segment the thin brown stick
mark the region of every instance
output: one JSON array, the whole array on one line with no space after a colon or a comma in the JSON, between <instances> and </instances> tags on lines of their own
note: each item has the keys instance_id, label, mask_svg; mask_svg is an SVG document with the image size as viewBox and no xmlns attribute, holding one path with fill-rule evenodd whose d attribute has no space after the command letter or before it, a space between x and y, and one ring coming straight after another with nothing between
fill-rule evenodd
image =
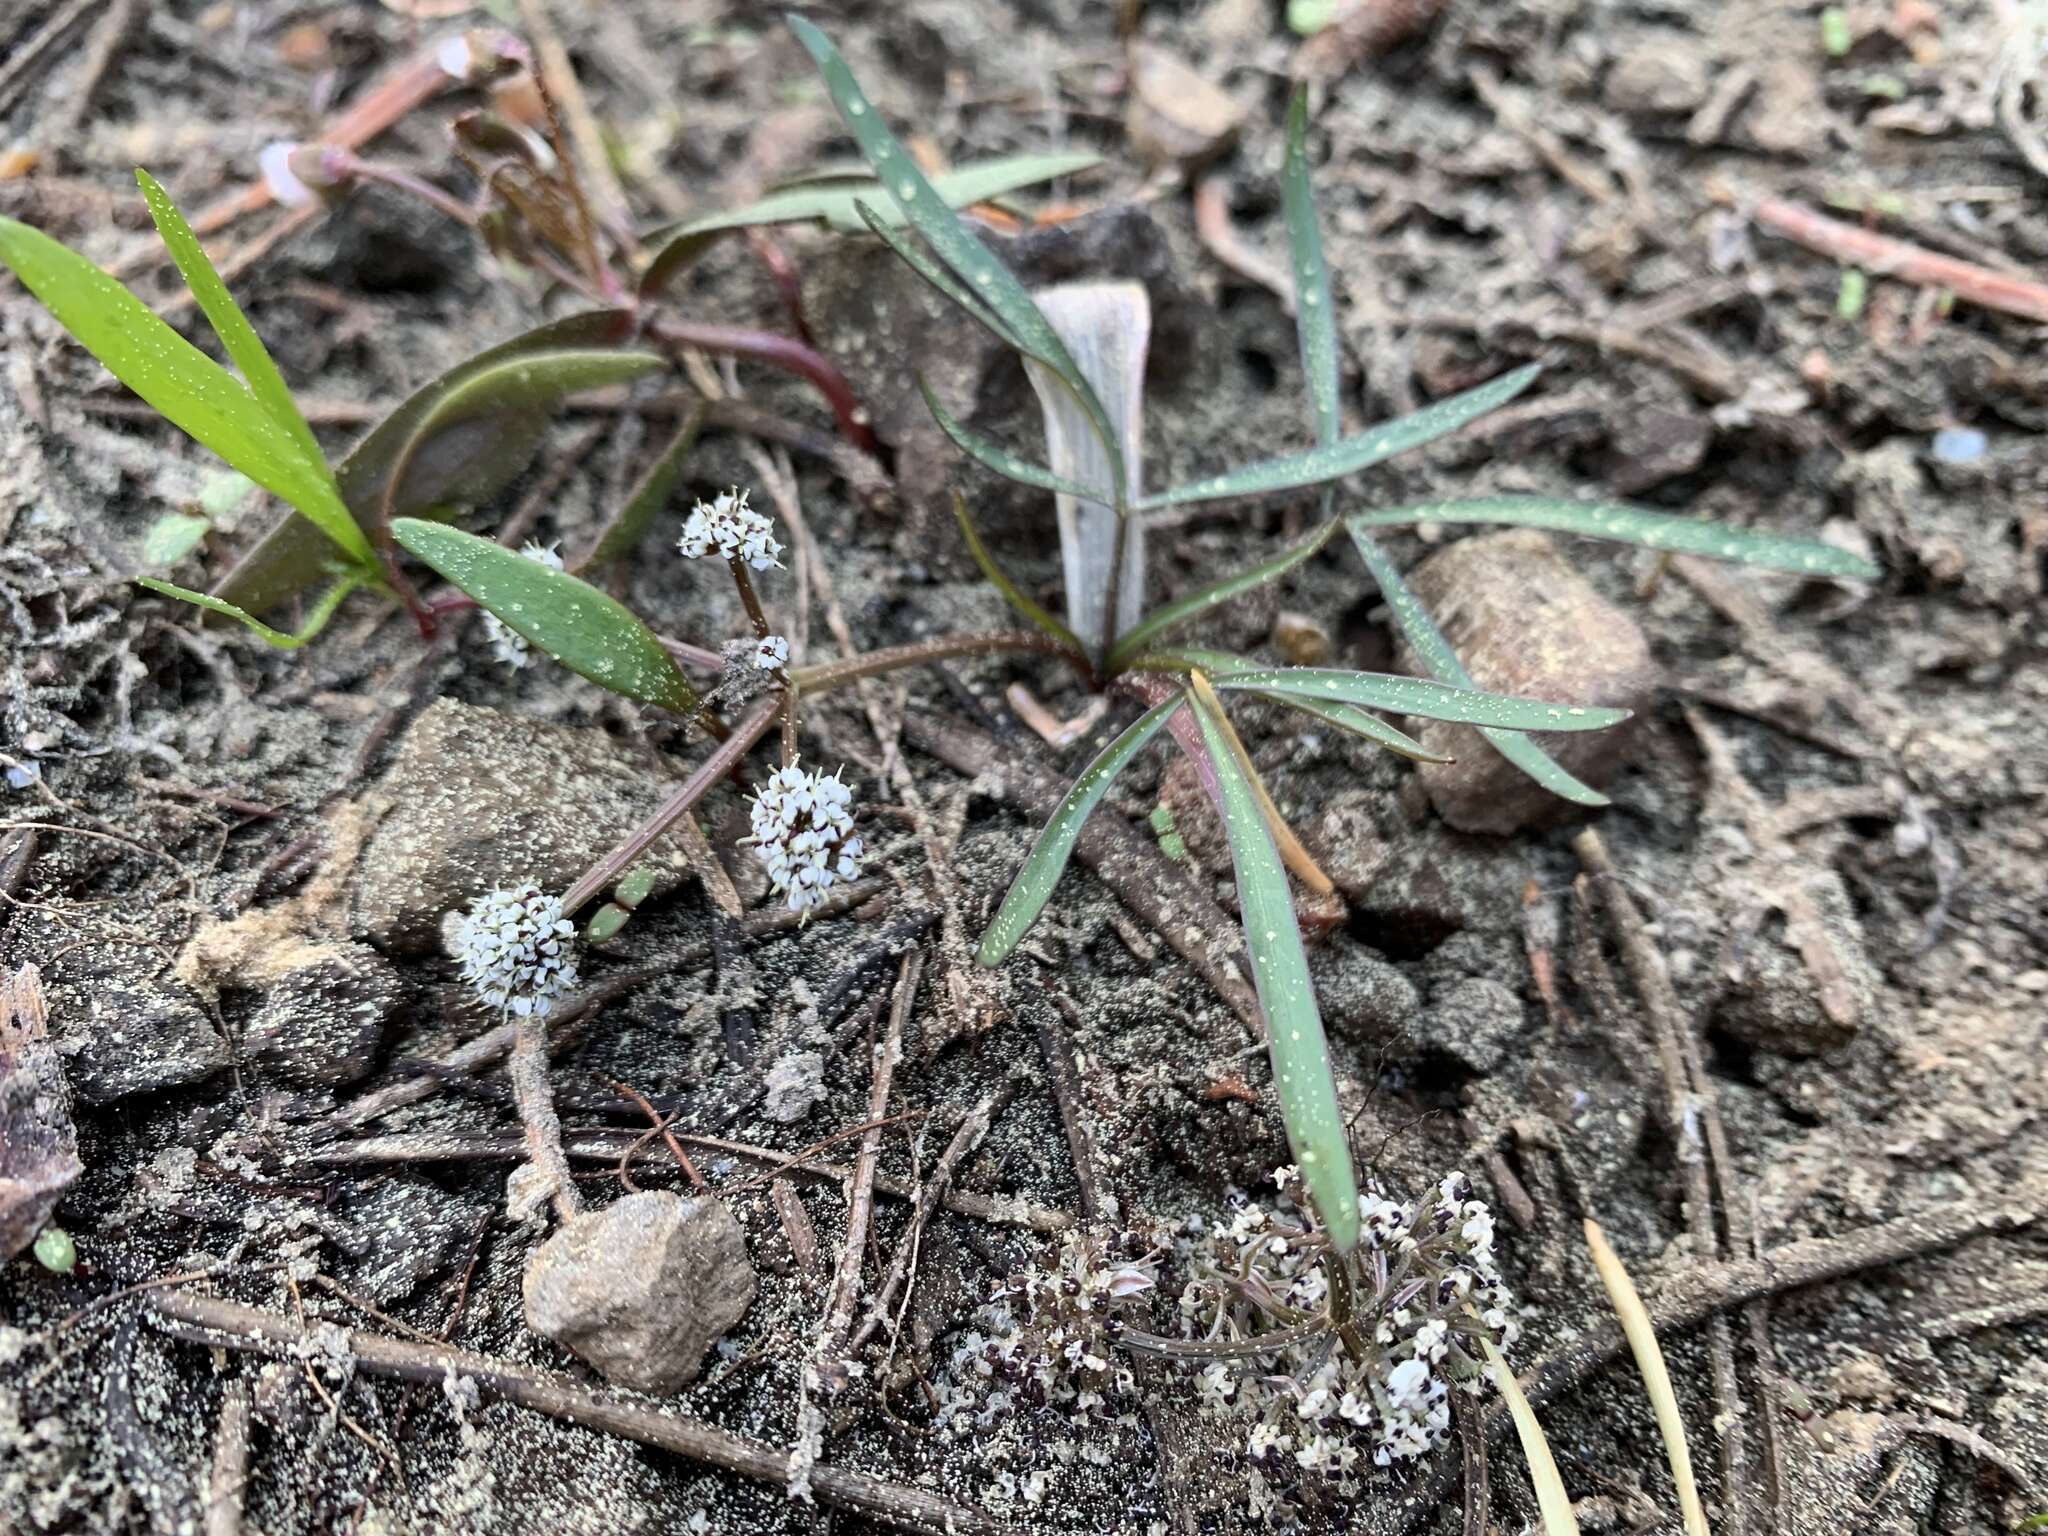
<instances>
[{"instance_id":1,"label":"thin brown stick","mask_svg":"<svg viewBox=\"0 0 2048 1536\"><path fill-rule=\"evenodd\" d=\"M980 1144L1013 1092L1006 1087L998 1094L985 1095L963 1120L919 1194L892 1263L873 1293L866 1315L854 1333L847 1350L858 1354L886 1318L891 1302L907 1278L925 1228L933 1212L940 1206L960 1162Z\"/></svg>"},{"instance_id":2,"label":"thin brown stick","mask_svg":"<svg viewBox=\"0 0 2048 1536\"><path fill-rule=\"evenodd\" d=\"M702 1194L708 1187L700 1172L684 1150L669 1123L639 1091L624 1081L613 1082L614 1089L641 1109L652 1123L652 1133L660 1135L678 1165L685 1173L695 1190ZM620 1163L620 1179L626 1181L626 1164L631 1155L630 1150Z\"/></svg>"},{"instance_id":3,"label":"thin brown stick","mask_svg":"<svg viewBox=\"0 0 2048 1536\"><path fill-rule=\"evenodd\" d=\"M1463 1536L1487 1536L1490 1516L1490 1494L1486 1440L1476 1407L1470 1400L1461 1398L1454 1406L1454 1416L1462 1454L1464 1495L1463 1520Z\"/></svg>"},{"instance_id":4,"label":"thin brown stick","mask_svg":"<svg viewBox=\"0 0 2048 1536\"><path fill-rule=\"evenodd\" d=\"M779 1177L769 1181L770 1194L799 1273L808 1285L815 1286L826 1278L815 1228L793 1184L787 1178Z\"/></svg>"},{"instance_id":5,"label":"thin brown stick","mask_svg":"<svg viewBox=\"0 0 2048 1536\"><path fill-rule=\"evenodd\" d=\"M820 1361L843 1358L860 1293L860 1272L872 1215L873 1195L882 1134L881 1125L874 1125L863 1137L856 1162L848 1209L847 1229L816 1354ZM901 1059L903 1034L922 977L924 954L922 948L911 948L901 960L884 1039L872 1052L872 1074L868 1117L871 1123L885 1119L896 1063Z\"/></svg>"},{"instance_id":6,"label":"thin brown stick","mask_svg":"<svg viewBox=\"0 0 2048 1536\"><path fill-rule=\"evenodd\" d=\"M1694 1070L1696 1050L1688 1052L1691 1031L1659 952L1643 918L1596 829L1586 828L1573 839L1573 849L1588 873L1580 878L1598 894L1640 1002L1664 1085L1663 1118L1676 1153L1682 1181L1684 1213L1695 1250L1702 1258L1723 1256L1715 1221L1709 1173L1709 1149L1703 1140L1704 1105L1696 1082L1705 1075ZM1724 1523L1731 1536L1743 1536L1750 1526L1755 1482L1749 1471L1747 1439L1728 1320L1718 1315L1707 1320L1710 1373L1716 1411L1714 1423L1722 1470Z\"/></svg>"},{"instance_id":7,"label":"thin brown stick","mask_svg":"<svg viewBox=\"0 0 2048 1536\"><path fill-rule=\"evenodd\" d=\"M745 1477L783 1484L788 1477L790 1456L780 1449L610 1393L588 1389L568 1377L451 1348L358 1331L349 1334L348 1353L359 1369L378 1375L434 1385L452 1376L470 1379L495 1396L554 1418L625 1438ZM1006 1528L984 1512L864 1473L819 1465L811 1471L812 1488L825 1503L907 1529L943 1536L949 1532L996 1535ZM156 1297L153 1308L172 1336L205 1346L285 1356L304 1344L304 1332L281 1315L185 1290Z\"/></svg>"},{"instance_id":8,"label":"thin brown stick","mask_svg":"<svg viewBox=\"0 0 2048 1536\"><path fill-rule=\"evenodd\" d=\"M356 1138L311 1148L293 1158L295 1166L314 1168L397 1166L411 1163L516 1161L524 1155L524 1138L494 1133L414 1132ZM711 1136L677 1132L687 1145L761 1164L767 1174L720 1191L728 1197L779 1177L800 1178L820 1184L846 1185L854 1171L849 1165L805 1159L793 1161L787 1152ZM1067 1213L1030 1204L1020 1198L983 1195L952 1189L942 1198L945 1209L986 1223L1051 1234L1069 1231L1076 1223ZM567 1132L563 1146L570 1159L616 1165L628 1139L644 1134L620 1130L585 1130ZM876 1174L875 1194L898 1200L916 1199L918 1188L886 1174ZM644 1162L653 1155L643 1145L634 1162Z\"/></svg>"},{"instance_id":9,"label":"thin brown stick","mask_svg":"<svg viewBox=\"0 0 2048 1536\"><path fill-rule=\"evenodd\" d=\"M558 1219L567 1222L583 1212L583 1203L575 1185L561 1142L561 1129L548 1076L547 1024L543 1018L528 1016L516 1020L513 1048L508 1065L508 1074L532 1161L547 1177Z\"/></svg>"},{"instance_id":10,"label":"thin brown stick","mask_svg":"<svg viewBox=\"0 0 2048 1536\"><path fill-rule=\"evenodd\" d=\"M231 1381L224 1394L216 1430L214 1452L209 1473L204 1510L204 1536L240 1536L245 1489L248 1480L250 1451L251 1392L245 1381Z\"/></svg>"},{"instance_id":11,"label":"thin brown stick","mask_svg":"<svg viewBox=\"0 0 2048 1536\"><path fill-rule=\"evenodd\" d=\"M1962 1202L1825 1237L1788 1243L1757 1258L1699 1265L1679 1271L1646 1304L1658 1335L1684 1331L1714 1316L1757 1300L1948 1250L1978 1237L2025 1230L2041 1220L2041 1209L2023 1205L1995 1207L1982 1202ZM1608 1320L1578 1335L1562 1348L1518 1375L1527 1397L1537 1407L1569 1393L1628 1352L1619 1324ZM1445 1463L1409 1497L1407 1513L1394 1528L1396 1536L1413 1530L1447 1501L1455 1471ZM1483 1415L1488 1438L1500 1437L1510 1427L1506 1406L1496 1402Z\"/></svg>"},{"instance_id":12,"label":"thin brown stick","mask_svg":"<svg viewBox=\"0 0 2048 1536\"><path fill-rule=\"evenodd\" d=\"M1912 283L1947 290L1966 302L2032 321L2048 323L2048 285L2001 273L1977 264L1932 252L1907 242L1826 217L1783 199L1767 199L1756 206L1753 216L1759 225L1833 260Z\"/></svg>"}]
</instances>

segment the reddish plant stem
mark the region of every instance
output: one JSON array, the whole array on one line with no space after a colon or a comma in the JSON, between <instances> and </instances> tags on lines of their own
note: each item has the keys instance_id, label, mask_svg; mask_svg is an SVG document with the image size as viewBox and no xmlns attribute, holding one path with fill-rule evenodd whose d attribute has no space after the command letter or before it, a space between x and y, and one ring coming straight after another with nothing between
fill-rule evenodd
<instances>
[{"instance_id":1,"label":"reddish plant stem","mask_svg":"<svg viewBox=\"0 0 2048 1536\"><path fill-rule=\"evenodd\" d=\"M804 692L817 693L895 670L954 658L1014 653L1036 653L1056 656L1072 664L1092 688L1097 678L1086 657L1049 636L1036 631L1008 631L982 635L945 637L887 648L845 659L792 670L792 681Z\"/></svg>"},{"instance_id":2,"label":"reddish plant stem","mask_svg":"<svg viewBox=\"0 0 2048 1536\"><path fill-rule=\"evenodd\" d=\"M778 692L758 698L733 726L730 735L718 745L642 826L585 872L562 900L564 913L574 913L614 881L743 758L770 728L781 710L782 696Z\"/></svg>"},{"instance_id":3,"label":"reddish plant stem","mask_svg":"<svg viewBox=\"0 0 2048 1536\"><path fill-rule=\"evenodd\" d=\"M750 229L746 232L749 246L776 286L781 301L797 334L806 344L815 348L817 344L808 322L803 302L799 275L794 264L780 245L761 229Z\"/></svg>"},{"instance_id":4,"label":"reddish plant stem","mask_svg":"<svg viewBox=\"0 0 2048 1536\"><path fill-rule=\"evenodd\" d=\"M1949 290L1967 302L2036 322L2048 322L2048 286L1924 249L1903 241L1820 215L1804 207L1780 199L1767 199L1755 207L1754 218L1759 225L1822 255L1912 283Z\"/></svg>"},{"instance_id":5,"label":"reddish plant stem","mask_svg":"<svg viewBox=\"0 0 2048 1536\"><path fill-rule=\"evenodd\" d=\"M744 358L800 376L819 390L831 408L841 433L865 452L879 455L880 445L847 379L829 359L800 340L768 332L662 316L649 319L646 334L660 344L681 349L689 347Z\"/></svg>"}]
</instances>

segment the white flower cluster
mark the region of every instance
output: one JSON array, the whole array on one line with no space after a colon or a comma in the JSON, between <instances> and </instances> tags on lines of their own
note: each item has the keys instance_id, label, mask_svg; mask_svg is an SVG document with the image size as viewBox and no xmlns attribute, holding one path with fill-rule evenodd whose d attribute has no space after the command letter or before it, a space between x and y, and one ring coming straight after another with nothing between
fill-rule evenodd
<instances>
[{"instance_id":1,"label":"white flower cluster","mask_svg":"<svg viewBox=\"0 0 2048 1536\"><path fill-rule=\"evenodd\" d=\"M789 908L803 914L820 904L833 884L858 879L863 867L864 843L853 827L850 789L837 774L811 773L792 763L772 775L762 787L752 807L750 839L776 893L786 895Z\"/></svg>"},{"instance_id":2,"label":"white flower cluster","mask_svg":"<svg viewBox=\"0 0 2048 1536\"><path fill-rule=\"evenodd\" d=\"M516 1015L546 1017L556 1000L577 982L573 925L565 919L560 900L529 884L495 890L479 898L455 926L454 955L460 963L462 977L487 1006Z\"/></svg>"},{"instance_id":3,"label":"white flower cluster","mask_svg":"<svg viewBox=\"0 0 2048 1536\"><path fill-rule=\"evenodd\" d=\"M487 611L482 614L485 635L498 660L516 670L524 667L529 657L529 644L526 639L493 614ZM529 540L520 551L527 558L554 571L562 571L565 564L553 545L544 546Z\"/></svg>"},{"instance_id":4,"label":"white flower cluster","mask_svg":"<svg viewBox=\"0 0 2048 1536\"><path fill-rule=\"evenodd\" d=\"M1127 1410L1135 1398L1135 1377L1113 1345L1122 1327L1111 1311L1114 1302L1152 1289L1157 1279L1149 1262L1114 1263L1100 1240L1070 1231L1052 1261L1013 1276L995 1292L953 1352L938 1381L937 1427L963 1439L979 1438L1025 1409L1049 1410L1080 1426L1115 1415L1118 1403Z\"/></svg>"},{"instance_id":5,"label":"white flower cluster","mask_svg":"<svg viewBox=\"0 0 2048 1536\"><path fill-rule=\"evenodd\" d=\"M1494 1219L1461 1174L1451 1174L1426 1203L1398 1203L1373 1183L1359 1199L1365 1239L1354 1254L1336 1261L1307 1222L1248 1203L1184 1255L1195 1276L1179 1298L1184 1334L1203 1339L1240 1339L1271 1329L1276 1318L1324 1312L1329 1294L1328 1264L1347 1264L1355 1323L1367 1347L1363 1359L1322 1339L1243 1361L1210 1361L1197 1376L1198 1395L1210 1413L1253 1416L1246 1440L1253 1506L1284 1525L1296 1504L1354 1497L1366 1468L1410 1462L1443 1445L1451 1428L1450 1386L1483 1392L1481 1336L1504 1348L1520 1334L1493 1252ZM1293 1170L1280 1170L1283 1190Z\"/></svg>"},{"instance_id":6,"label":"white flower cluster","mask_svg":"<svg viewBox=\"0 0 2048 1536\"><path fill-rule=\"evenodd\" d=\"M715 554L726 559L738 558L758 571L779 567L783 546L774 538L770 518L748 507L748 493L735 487L708 503L699 500L687 519L678 544L681 554L694 560Z\"/></svg>"},{"instance_id":7,"label":"white flower cluster","mask_svg":"<svg viewBox=\"0 0 2048 1536\"><path fill-rule=\"evenodd\" d=\"M760 671L779 672L786 667L789 657L789 644L785 637L778 635L770 635L760 638L752 654L753 665Z\"/></svg>"}]
</instances>

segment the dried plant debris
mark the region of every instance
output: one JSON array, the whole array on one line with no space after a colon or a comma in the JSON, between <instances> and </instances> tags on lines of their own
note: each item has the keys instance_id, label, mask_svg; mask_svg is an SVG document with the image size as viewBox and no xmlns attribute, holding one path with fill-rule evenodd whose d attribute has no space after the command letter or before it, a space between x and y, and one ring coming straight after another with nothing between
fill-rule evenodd
<instances>
[{"instance_id":1,"label":"dried plant debris","mask_svg":"<svg viewBox=\"0 0 2048 1536\"><path fill-rule=\"evenodd\" d=\"M46 1005L37 968L28 964L9 974L0 973L0 1262L7 1261L38 1240L60 1200L82 1173L69 1093L57 1052L49 1037Z\"/></svg>"}]
</instances>

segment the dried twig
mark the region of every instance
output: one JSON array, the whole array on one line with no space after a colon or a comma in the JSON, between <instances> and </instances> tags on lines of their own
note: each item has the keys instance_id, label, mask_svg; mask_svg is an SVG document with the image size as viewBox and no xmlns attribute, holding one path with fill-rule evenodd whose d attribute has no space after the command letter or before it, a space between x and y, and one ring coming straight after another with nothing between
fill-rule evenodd
<instances>
[{"instance_id":1,"label":"dried twig","mask_svg":"<svg viewBox=\"0 0 2048 1536\"><path fill-rule=\"evenodd\" d=\"M1653 1327L1666 1336L1753 1301L1951 1249L1978 1237L2025 1230L2041 1220L2042 1210L2024 1205L2000 1207L1984 1202L1964 1202L1855 1229L1836 1236L1790 1242L1758 1258L1699 1265L1677 1273L1647 1302ZM1529 1399L1536 1407L1570 1392L1626 1353L1627 1345L1618 1323L1604 1322L1581 1333L1556 1352L1519 1375ZM1411 1531L1446 1502L1456 1470L1445 1463L1410 1495L1406 1516L1394 1527L1397 1534ZM1491 1439L1509 1428L1505 1405L1496 1402L1485 1413L1485 1428Z\"/></svg>"},{"instance_id":2,"label":"dried twig","mask_svg":"<svg viewBox=\"0 0 2048 1536\"><path fill-rule=\"evenodd\" d=\"M780 1483L786 1481L791 1457L785 1451L615 1394L588 1389L569 1377L447 1347L356 1331L348 1336L348 1352L359 1370L434 1386L451 1376L468 1379L500 1398L560 1420L612 1434L745 1477ZM908 1529L933 1533L999 1533L1005 1527L983 1512L869 1474L821 1466L810 1472L813 1491L826 1503ZM303 1343L304 1331L276 1313L188 1291L157 1295L152 1305L168 1334L206 1347L248 1350L275 1356L286 1356Z\"/></svg>"},{"instance_id":3,"label":"dried twig","mask_svg":"<svg viewBox=\"0 0 2048 1536\"><path fill-rule=\"evenodd\" d=\"M2048 285L1998 272L1972 262L1931 252L1919 246L1826 217L1786 200L1768 199L1756 205L1753 216L1758 224L1830 259L1923 286L1946 290L1966 302L2031 321L2048 322Z\"/></svg>"},{"instance_id":4,"label":"dried twig","mask_svg":"<svg viewBox=\"0 0 2048 1536\"><path fill-rule=\"evenodd\" d=\"M251 1392L244 1380L231 1381L224 1394L216 1431L214 1453L209 1475L204 1510L204 1536L239 1536L250 1455Z\"/></svg>"}]
</instances>

